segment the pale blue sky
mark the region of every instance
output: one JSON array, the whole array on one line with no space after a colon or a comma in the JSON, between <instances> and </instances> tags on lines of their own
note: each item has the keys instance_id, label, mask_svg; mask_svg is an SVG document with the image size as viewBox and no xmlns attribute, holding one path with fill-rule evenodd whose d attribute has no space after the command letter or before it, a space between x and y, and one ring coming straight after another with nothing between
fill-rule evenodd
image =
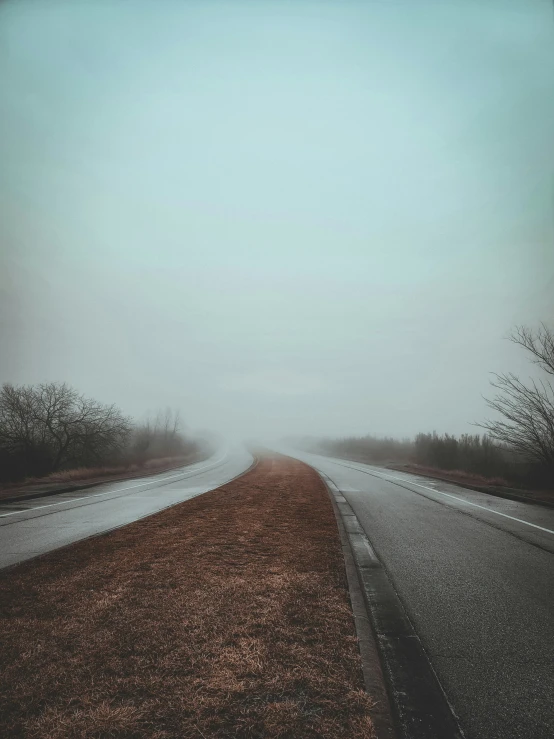
<instances>
[{"instance_id":1,"label":"pale blue sky","mask_svg":"<svg viewBox=\"0 0 554 739\"><path fill-rule=\"evenodd\" d=\"M419 430L464 431L483 414L490 370L526 369L520 354L503 339L513 323L554 319L554 27L550 0L335 2L19 2L0 5L0 238L3 260L1 381L27 382L60 379L136 415L165 404L179 406L189 423L240 433L414 433Z\"/></svg>"}]
</instances>

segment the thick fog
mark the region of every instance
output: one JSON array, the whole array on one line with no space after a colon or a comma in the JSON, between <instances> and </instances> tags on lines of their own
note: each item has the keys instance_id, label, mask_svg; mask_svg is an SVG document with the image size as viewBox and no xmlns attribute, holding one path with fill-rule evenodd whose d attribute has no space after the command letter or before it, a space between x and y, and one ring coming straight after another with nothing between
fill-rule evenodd
<instances>
[{"instance_id":1,"label":"thick fog","mask_svg":"<svg viewBox=\"0 0 554 739\"><path fill-rule=\"evenodd\" d=\"M481 0L361 2L19 2L0 5L1 380L20 384L60 380L103 402L114 402L136 418L165 405L180 409L189 428L208 428L242 437L294 434L410 434L431 430L462 433L485 416L490 371L527 372L527 359L504 338L515 324L554 319L554 230L552 184L554 157L554 29L551 0Z\"/></svg>"}]
</instances>

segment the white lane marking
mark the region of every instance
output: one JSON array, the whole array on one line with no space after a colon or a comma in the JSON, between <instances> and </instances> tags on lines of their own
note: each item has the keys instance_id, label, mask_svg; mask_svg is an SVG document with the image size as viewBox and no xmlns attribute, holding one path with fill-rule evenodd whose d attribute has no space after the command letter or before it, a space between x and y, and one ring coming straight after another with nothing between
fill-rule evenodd
<instances>
[{"instance_id":1,"label":"white lane marking","mask_svg":"<svg viewBox=\"0 0 554 739\"><path fill-rule=\"evenodd\" d=\"M460 497L440 491L436 489L413 482L408 478L403 478L373 473L377 476L383 479L399 480L408 483L412 485L421 487L434 493L442 495L457 500L461 502L481 509L494 514L525 524L529 526L554 535L554 531L509 515L495 510L469 501ZM354 467L352 468L360 471L364 471ZM344 467L349 465L340 465Z\"/></svg>"},{"instance_id":2,"label":"white lane marking","mask_svg":"<svg viewBox=\"0 0 554 739\"><path fill-rule=\"evenodd\" d=\"M108 495L143 486L148 484L152 484L152 482L143 482L143 483L119 489L97 494L85 495L78 498L60 501L55 503L47 504L41 506L37 506L22 510L14 511L9 513L1 514L0 518L29 512L45 508L86 499ZM212 464L206 467L196 468L194 472L199 472L205 469L210 469L214 467L226 458L225 456L218 460ZM176 473L168 477L170 477L182 475L184 473ZM164 480L168 480L167 476Z\"/></svg>"}]
</instances>

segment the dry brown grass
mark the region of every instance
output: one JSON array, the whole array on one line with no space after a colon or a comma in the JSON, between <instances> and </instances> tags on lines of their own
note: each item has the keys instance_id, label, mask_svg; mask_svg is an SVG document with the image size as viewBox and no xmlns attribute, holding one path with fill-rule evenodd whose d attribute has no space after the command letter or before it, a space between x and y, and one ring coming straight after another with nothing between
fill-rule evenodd
<instances>
[{"instance_id":1,"label":"dry brown grass","mask_svg":"<svg viewBox=\"0 0 554 739\"><path fill-rule=\"evenodd\" d=\"M117 475L136 472L140 468L135 464L114 467L103 467L89 468L85 467L59 471L40 478L29 478L25 481L35 483L42 482L46 483L59 482L61 483L92 479L113 475Z\"/></svg>"},{"instance_id":2,"label":"dry brown grass","mask_svg":"<svg viewBox=\"0 0 554 739\"><path fill-rule=\"evenodd\" d=\"M90 467L77 468L55 472L41 478L28 478L18 483L0 483L0 499L45 489L49 490L57 485L63 486L73 483L86 485L90 483L97 483L115 481L137 477L145 476L172 469L179 466L201 461L202 457L197 455L190 456L168 457L151 459L146 461L144 465L131 464L118 466Z\"/></svg>"},{"instance_id":3,"label":"dry brown grass","mask_svg":"<svg viewBox=\"0 0 554 739\"><path fill-rule=\"evenodd\" d=\"M102 537L83 542L19 566L0 577L3 624L0 736L61 739L258 737L323 737L358 739L371 737L370 700L363 688L361 668L334 514L320 479L311 469L295 461L265 459L249 474L221 488Z\"/></svg>"},{"instance_id":4,"label":"dry brown grass","mask_svg":"<svg viewBox=\"0 0 554 739\"><path fill-rule=\"evenodd\" d=\"M28 478L27 482L43 482L47 483L56 482L69 482L93 479L100 477L135 473L147 470L152 470L165 469L171 466L176 466L180 464L184 464L191 458L184 456L172 457L157 458L148 460L141 466L133 464L109 467L79 468L72 469L56 472L42 478Z\"/></svg>"},{"instance_id":5,"label":"dry brown grass","mask_svg":"<svg viewBox=\"0 0 554 739\"><path fill-rule=\"evenodd\" d=\"M438 468L412 464L394 465L390 464L388 468L429 477L436 479L459 484L466 487L475 489L488 494L510 497L520 500L544 504L550 507L554 506L554 490L544 490L517 488L511 487L505 479L497 477L491 478L458 470L443 470Z\"/></svg>"},{"instance_id":6,"label":"dry brown grass","mask_svg":"<svg viewBox=\"0 0 554 739\"><path fill-rule=\"evenodd\" d=\"M487 477L479 474L467 472L463 470L445 470L441 468L434 467L416 464L405 464L403 465L390 465L390 467L416 474L432 476L441 479L449 480L468 484L498 486L508 486L509 484L504 478L498 477Z\"/></svg>"}]
</instances>

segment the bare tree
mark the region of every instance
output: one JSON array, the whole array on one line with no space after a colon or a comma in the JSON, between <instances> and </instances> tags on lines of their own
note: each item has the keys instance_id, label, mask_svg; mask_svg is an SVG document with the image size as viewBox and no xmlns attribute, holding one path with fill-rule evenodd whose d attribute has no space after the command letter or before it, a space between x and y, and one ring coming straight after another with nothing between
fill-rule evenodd
<instances>
[{"instance_id":1,"label":"bare tree","mask_svg":"<svg viewBox=\"0 0 554 739\"><path fill-rule=\"evenodd\" d=\"M508 445L528 460L536 462L550 468L554 468L554 389L548 378L535 380L530 379L526 384L511 372L506 374L495 374L491 385L498 391L494 397L486 400L489 407L502 417L498 420L488 420L478 425L486 429L493 438ZM526 327L517 327L509 338L515 343L526 349L533 356L533 362L549 375L554 375L554 333L544 323L535 331Z\"/></svg>"},{"instance_id":2,"label":"bare tree","mask_svg":"<svg viewBox=\"0 0 554 739\"><path fill-rule=\"evenodd\" d=\"M41 474L50 470L51 464L50 459L51 455L46 428L36 423L36 399L34 389L30 386L15 387L9 384L5 384L0 393L0 450L2 458L2 472L9 477L12 473L19 477L24 472L35 474Z\"/></svg>"},{"instance_id":3,"label":"bare tree","mask_svg":"<svg viewBox=\"0 0 554 739\"><path fill-rule=\"evenodd\" d=\"M194 446L192 442L188 441L181 431L180 411L168 408L158 411L153 418L148 418L146 422L134 428L131 447L133 456L137 463L143 464L150 458L156 458L181 455Z\"/></svg>"},{"instance_id":4,"label":"bare tree","mask_svg":"<svg viewBox=\"0 0 554 739\"><path fill-rule=\"evenodd\" d=\"M136 463L142 466L147 460L151 449L155 434L154 429L149 420L147 422L134 428L132 434L132 440L131 449L132 457Z\"/></svg>"},{"instance_id":5,"label":"bare tree","mask_svg":"<svg viewBox=\"0 0 554 739\"><path fill-rule=\"evenodd\" d=\"M66 418L62 426L61 443L58 448L55 463L56 468L69 463L78 463L88 465L101 463L118 452L123 448L130 431L130 422L115 405L105 405L82 396L78 396L71 412Z\"/></svg>"},{"instance_id":6,"label":"bare tree","mask_svg":"<svg viewBox=\"0 0 554 739\"><path fill-rule=\"evenodd\" d=\"M115 405L105 405L81 395L65 383L48 383L34 386L14 386L6 383L0 392L0 448L5 454L20 457L29 473L36 473L36 460L40 459L39 471L54 471L70 465L88 465L100 463L123 448L130 430L130 422Z\"/></svg>"},{"instance_id":7,"label":"bare tree","mask_svg":"<svg viewBox=\"0 0 554 739\"><path fill-rule=\"evenodd\" d=\"M510 336L510 340L528 350L534 357L533 362L549 374L554 375L554 332L547 327L545 323L541 323L539 329L535 331L524 326L516 327Z\"/></svg>"}]
</instances>

